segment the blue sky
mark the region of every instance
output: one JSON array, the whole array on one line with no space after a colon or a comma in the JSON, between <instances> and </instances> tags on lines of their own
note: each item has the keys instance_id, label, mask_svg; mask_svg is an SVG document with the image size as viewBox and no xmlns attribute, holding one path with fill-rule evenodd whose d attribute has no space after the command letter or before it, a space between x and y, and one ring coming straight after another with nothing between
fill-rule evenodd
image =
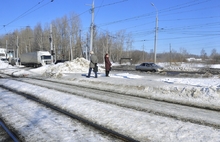
<instances>
[{"instance_id":1,"label":"blue sky","mask_svg":"<svg viewBox=\"0 0 220 142\"><path fill-rule=\"evenodd\" d=\"M220 52L220 0L143 0L94 0L95 6L95 24L99 31L109 31L112 35L121 30L125 30L128 35L127 36L131 35L133 40L133 49L144 50L149 53L154 47L154 35L156 11L158 11L158 25L157 48L157 53L169 52L171 48L179 53L181 49L185 49L188 53L200 55L202 48L206 51L208 55L211 53L212 49L216 49L219 54ZM88 31L91 20L91 14L88 10L91 8L92 0L53 0L53 2L50 0L1 0L0 11L0 34L3 35L12 32L16 29L20 29L29 26L33 29L39 22L43 25L47 24L56 19L72 13L79 14L82 24L83 37ZM150 4L153 3L155 7Z\"/></svg>"}]
</instances>

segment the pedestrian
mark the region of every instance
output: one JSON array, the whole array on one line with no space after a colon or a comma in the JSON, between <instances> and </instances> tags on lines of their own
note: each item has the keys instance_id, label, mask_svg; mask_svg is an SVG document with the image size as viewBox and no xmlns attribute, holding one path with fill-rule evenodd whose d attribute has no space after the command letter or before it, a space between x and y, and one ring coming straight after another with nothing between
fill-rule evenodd
<instances>
[{"instance_id":1,"label":"pedestrian","mask_svg":"<svg viewBox=\"0 0 220 142\"><path fill-rule=\"evenodd\" d=\"M106 53L104 58L105 60L105 67L106 77L109 77L109 73L111 70L111 65L112 65L109 59L109 57L108 53Z\"/></svg>"},{"instance_id":2,"label":"pedestrian","mask_svg":"<svg viewBox=\"0 0 220 142\"><path fill-rule=\"evenodd\" d=\"M85 76L89 78L91 74L92 68L95 74L95 78L97 78L98 66L97 67L98 59L96 55L95 55L93 51L90 51L90 58L89 71L87 76Z\"/></svg>"}]
</instances>

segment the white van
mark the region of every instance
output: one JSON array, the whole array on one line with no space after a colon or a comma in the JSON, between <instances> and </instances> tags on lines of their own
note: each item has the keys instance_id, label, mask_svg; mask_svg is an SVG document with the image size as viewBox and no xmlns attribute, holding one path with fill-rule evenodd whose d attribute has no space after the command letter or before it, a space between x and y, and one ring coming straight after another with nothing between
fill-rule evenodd
<instances>
[{"instance_id":1,"label":"white van","mask_svg":"<svg viewBox=\"0 0 220 142\"><path fill-rule=\"evenodd\" d=\"M0 48L0 59L4 61L5 59L6 61L6 49L4 48Z\"/></svg>"}]
</instances>

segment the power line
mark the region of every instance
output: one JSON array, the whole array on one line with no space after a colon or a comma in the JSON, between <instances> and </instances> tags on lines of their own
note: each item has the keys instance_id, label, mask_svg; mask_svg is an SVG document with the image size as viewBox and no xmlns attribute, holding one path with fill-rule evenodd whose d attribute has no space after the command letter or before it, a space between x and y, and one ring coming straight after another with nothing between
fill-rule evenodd
<instances>
[{"instance_id":1,"label":"power line","mask_svg":"<svg viewBox=\"0 0 220 142\"><path fill-rule=\"evenodd\" d=\"M120 3L122 3L127 1L129 0L124 0L116 2L103 5L99 6L96 6L95 9L98 8L109 6L114 5Z\"/></svg>"},{"instance_id":2,"label":"power line","mask_svg":"<svg viewBox=\"0 0 220 142\"><path fill-rule=\"evenodd\" d=\"M103 0L100 6L95 6L94 9L98 9L97 8L99 9L103 7L114 5L120 3L128 1L129 0L124 0L116 2L103 5L102 4L104 0ZM84 14L89 11L91 10L89 9L85 11L80 14L79 14L76 16L66 21L70 21L76 17L78 17ZM83 29L82 29L83 32L85 30ZM86 31L87 29L88 28L85 29ZM88 25L88 27L89 27L89 26Z\"/></svg>"},{"instance_id":3,"label":"power line","mask_svg":"<svg viewBox=\"0 0 220 142\"><path fill-rule=\"evenodd\" d=\"M98 10L95 15L95 18L97 16L101 7L99 8L98 9ZM102 5L104 1L105 0L102 0L101 5L102 7Z\"/></svg>"},{"instance_id":4,"label":"power line","mask_svg":"<svg viewBox=\"0 0 220 142\"><path fill-rule=\"evenodd\" d=\"M164 12L168 12L181 9L189 7L196 5L197 5L208 2L208 1L212 1L210 0L206 0L202 1L194 0L196 1L186 3L179 5L163 9L164 10L160 10L157 12L162 13L162 16L170 15L172 14L164 14ZM137 20L141 18L146 18L148 16L153 16L151 15L155 12L151 12L151 13L144 14L128 18L124 19L111 22L100 24L98 25L101 26L105 26L109 25L116 24L129 21L133 20ZM185 11L188 12L192 12L192 10L187 10L189 11ZM199 10L198 9L195 9L197 10L193 10L195 11ZM175 14L180 14L178 13L172 13ZM218 9L218 6L214 6L217 7ZM199 11L200 10L201 10L200 8ZM182 11L181 13L183 13Z\"/></svg>"},{"instance_id":5,"label":"power line","mask_svg":"<svg viewBox=\"0 0 220 142\"><path fill-rule=\"evenodd\" d=\"M50 3L54 1L55 0L49 0L51 1L45 4L40 7L36 8L37 6L44 2L44 0L42 0L40 1L32 7L20 15L10 22L2 26L4 27L0 29L1 30L12 23L22 18L35 11ZM35 8L37 9L34 9Z\"/></svg>"},{"instance_id":6,"label":"power line","mask_svg":"<svg viewBox=\"0 0 220 142\"><path fill-rule=\"evenodd\" d=\"M194 18L196 17L192 18L185 18L179 19L181 18L175 19L171 19L161 20L159 20L164 22L169 21L177 21L190 20L200 20L209 19L220 18L220 16L212 16L208 17L202 17Z\"/></svg>"}]
</instances>

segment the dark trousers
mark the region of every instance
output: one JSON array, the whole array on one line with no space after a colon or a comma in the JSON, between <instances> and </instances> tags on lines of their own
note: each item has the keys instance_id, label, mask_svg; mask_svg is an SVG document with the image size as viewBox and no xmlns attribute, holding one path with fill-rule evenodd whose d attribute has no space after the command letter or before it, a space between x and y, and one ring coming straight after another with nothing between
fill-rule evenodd
<instances>
[{"instance_id":1,"label":"dark trousers","mask_svg":"<svg viewBox=\"0 0 220 142\"><path fill-rule=\"evenodd\" d=\"M91 72L93 68L89 68L88 76L86 77L90 77L91 73ZM97 78L97 72L93 72L95 73L95 78Z\"/></svg>"},{"instance_id":2,"label":"dark trousers","mask_svg":"<svg viewBox=\"0 0 220 142\"><path fill-rule=\"evenodd\" d=\"M106 76L109 76L109 71L106 71Z\"/></svg>"}]
</instances>

